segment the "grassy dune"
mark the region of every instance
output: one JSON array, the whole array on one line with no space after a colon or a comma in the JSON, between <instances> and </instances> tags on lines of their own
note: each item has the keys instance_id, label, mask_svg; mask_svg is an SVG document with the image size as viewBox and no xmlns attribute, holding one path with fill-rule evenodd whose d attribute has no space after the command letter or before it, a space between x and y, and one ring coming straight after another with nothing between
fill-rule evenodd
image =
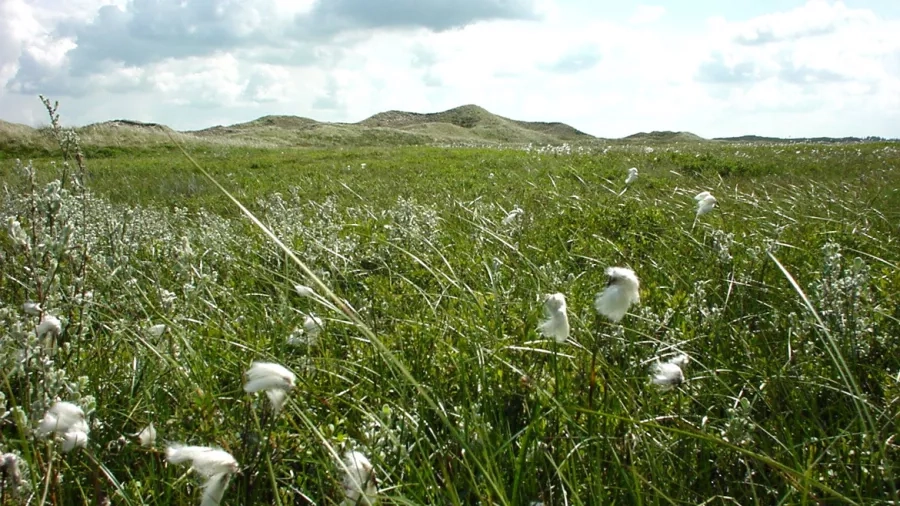
<instances>
[{"instance_id":1,"label":"grassy dune","mask_svg":"<svg viewBox=\"0 0 900 506\"><path fill-rule=\"evenodd\" d=\"M407 146L347 146L331 149L188 142L189 152L283 241L341 300L331 300L207 179L160 138L158 147L122 145L86 161L85 171L32 148L33 162L0 161L0 175L8 188L0 201L4 231L0 233L0 400L0 450L16 455L22 477L18 487L4 474L1 503L81 504L108 496L114 504L199 504L201 477L165 460L165 446L172 442L221 447L234 455L242 470L229 481L222 504L338 504L345 499L337 457L356 449L370 458L383 504L869 504L897 500L895 474L900 361L898 149L895 143L784 146L710 143L514 148ZM82 406L91 427L86 447L64 454L60 444L33 431L56 399ZM640 301L616 324L593 309L608 266L629 266L641 280ZM244 393L242 376L254 360L277 362L294 371L297 382L280 414L273 413L265 395ZM572 332L564 344L539 335L543 294L564 293ZM689 355L682 383L667 391L651 382L652 364L682 353ZM58 336L37 338L40 317L22 311L29 300L61 320ZM711 191L719 205L697 219L695 193ZM134 436L151 422L159 433L153 446L142 446ZM322 319L324 330L313 338L303 324L309 314ZM304 298L294 285L313 285L319 295ZM634 165L641 172L626 189L624 172ZM302 120L272 118L262 129Z\"/></svg>"}]
</instances>

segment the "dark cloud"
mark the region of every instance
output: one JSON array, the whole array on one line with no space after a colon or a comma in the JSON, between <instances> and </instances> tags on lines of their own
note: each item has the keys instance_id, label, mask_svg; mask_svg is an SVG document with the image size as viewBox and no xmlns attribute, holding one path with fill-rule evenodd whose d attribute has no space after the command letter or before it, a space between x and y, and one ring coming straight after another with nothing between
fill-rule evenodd
<instances>
[{"instance_id":1,"label":"dark cloud","mask_svg":"<svg viewBox=\"0 0 900 506\"><path fill-rule=\"evenodd\" d=\"M16 93L49 93L79 96L102 89L116 92L148 86L146 79L136 83L124 73L121 79L105 79L106 74L124 69L139 69L154 63L228 53L242 60L276 65L333 67L342 61L351 47L363 42L377 29L420 28L439 31L457 28L481 21L507 19L537 19L537 0L318 0L305 14L285 15L279 9L278 0L130 0L121 6L108 5L98 8L96 15L58 23L53 36L58 40L67 39L75 43L62 64L47 64L14 46L3 28L10 23L0 21L0 69L15 74L6 83L6 90ZM436 63L437 57L424 47L414 55L414 64L427 69ZM260 95L265 89L252 82L247 91L251 96ZM328 105L324 98L319 105Z\"/></svg>"},{"instance_id":2,"label":"dark cloud","mask_svg":"<svg viewBox=\"0 0 900 506\"><path fill-rule=\"evenodd\" d=\"M423 28L435 31L444 31L462 27L482 21L499 20L530 20L539 19L535 0L319 0L310 13L297 18L298 25L302 28L321 35L326 35L349 30L392 28Z\"/></svg>"},{"instance_id":3,"label":"dark cloud","mask_svg":"<svg viewBox=\"0 0 900 506\"><path fill-rule=\"evenodd\" d=\"M767 77L762 71L754 62L748 61L739 62L735 64L728 64L721 53L714 53L711 60L701 63L695 76L696 80L703 82L717 84L735 84L750 83L762 80Z\"/></svg>"},{"instance_id":4,"label":"dark cloud","mask_svg":"<svg viewBox=\"0 0 900 506\"><path fill-rule=\"evenodd\" d=\"M591 46L586 46L570 51L563 55L551 64L544 65L540 66L545 70L556 73L567 74L571 74L576 73L593 68L602 60L602 56L598 48Z\"/></svg>"},{"instance_id":5,"label":"dark cloud","mask_svg":"<svg viewBox=\"0 0 900 506\"><path fill-rule=\"evenodd\" d=\"M70 52L73 73L91 73L100 61L116 61L131 65L142 65L168 58L179 58L208 55L217 51L228 50L244 46L275 45L276 41L270 22L275 8L268 2L238 2L231 0L192 0L188 2L133 0L123 9L108 5L100 8L95 18L87 23L60 25L59 34L73 37L78 46Z\"/></svg>"},{"instance_id":6,"label":"dark cloud","mask_svg":"<svg viewBox=\"0 0 900 506\"><path fill-rule=\"evenodd\" d=\"M9 90L26 93L45 90L62 91L71 96L83 95L85 83L113 69L125 67L137 68L164 60L206 56L226 52L261 63L295 66L323 65L327 67L335 65L343 53L339 47L316 44L285 37L285 29L295 29L291 18L279 19L274 0L239 1L235 0L132 0L123 7L108 5L99 8L91 21L68 21L57 26L55 36L72 39L76 46L68 52L63 67L45 67L24 52L18 56L18 71L6 86ZM109 91L117 91L110 87L103 87Z\"/></svg>"},{"instance_id":7,"label":"dark cloud","mask_svg":"<svg viewBox=\"0 0 900 506\"><path fill-rule=\"evenodd\" d=\"M86 95L90 90L85 80L78 80L71 77L62 69L51 67L45 65L26 51L19 56L18 63L18 69L14 77L6 83L5 89L10 92L25 95L35 96L39 94L54 96L80 97Z\"/></svg>"}]
</instances>

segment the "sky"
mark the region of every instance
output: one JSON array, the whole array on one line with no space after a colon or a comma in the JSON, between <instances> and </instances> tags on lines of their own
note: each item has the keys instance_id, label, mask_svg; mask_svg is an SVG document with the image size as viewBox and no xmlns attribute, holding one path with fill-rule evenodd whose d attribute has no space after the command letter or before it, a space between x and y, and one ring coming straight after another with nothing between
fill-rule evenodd
<instances>
[{"instance_id":1,"label":"sky","mask_svg":"<svg viewBox=\"0 0 900 506\"><path fill-rule=\"evenodd\" d=\"M748 0L744 1L662 0L602 2L594 0L0 0L0 119L36 126L49 122L37 95L59 100L63 124L75 126L117 118L165 124L182 131L249 121L268 114L305 116L322 121L356 122L388 109L433 113L466 104L475 104L512 119L564 122L595 136L615 138L650 130L690 131L706 138L750 134L786 137L823 136L875 136L900 138L900 0Z\"/></svg>"}]
</instances>

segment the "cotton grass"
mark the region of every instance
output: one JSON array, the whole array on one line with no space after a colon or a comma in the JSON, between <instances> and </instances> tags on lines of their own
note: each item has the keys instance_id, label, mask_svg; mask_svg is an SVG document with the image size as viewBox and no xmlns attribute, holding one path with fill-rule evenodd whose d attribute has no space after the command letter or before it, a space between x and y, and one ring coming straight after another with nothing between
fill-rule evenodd
<instances>
[{"instance_id":1,"label":"cotton grass","mask_svg":"<svg viewBox=\"0 0 900 506\"><path fill-rule=\"evenodd\" d=\"M606 269L607 283L605 289L595 298L595 308L597 312L615 323L619 322L625 315L632 304L640 303L639 286L639 281L633 270L621 267L611 267Z\"/></svg>"},{"instance_id":2,"label":"cotton grass","mask_svg":"<svg viewBox=\"0 0 900 506\"><path fill-rule=\"evenodd\" d=\"M567 312L565 296L561 293L554 294L545 296L544 309L548 317L539 324L538 331L545 337L554 339L559 343L563 343L569 338L570 328Z\"/></svg>"},{"instance_id":3,"label":"cotton grass","mask_svg":"<svg viewBox=\"0 0 900 506\"><path fill-rule=\"evenodd\" d=\"M239 464L231 454L221 449L202 446L186 446L178 444L172 444L166 450L166 459L173 464L190 463L191 469L207 479L202 486L203 492L200 506L217 506L222 500L231 476L240 470Z\"/></svg>"},{"instance_id":4,"label":"cotton grass","mask_svg":"<svg viewBox=\"0 0 900 506\"><path fill-rule=\"evenodd\" d=\"M343 506L369 506L377 503L377 482L373 466L363 453L356 451L348 451L344 456L342 464L344 472L343 485L345 498L341 504Z\"/></svg>"}]
</instances>

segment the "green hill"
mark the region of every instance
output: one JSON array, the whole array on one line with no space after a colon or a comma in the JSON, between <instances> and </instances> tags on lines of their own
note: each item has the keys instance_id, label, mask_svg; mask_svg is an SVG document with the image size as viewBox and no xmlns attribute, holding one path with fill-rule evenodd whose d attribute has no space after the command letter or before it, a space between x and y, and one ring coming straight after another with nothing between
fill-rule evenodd
<instances>
[{"instance_id":1,"label":"green hill","mask_svg":"<svg viewBox=\"0 0 900 506\"><path fill-rule=\"evenodd\" d=\"M624 141L643 142L666 143L681 142L704 142L708 140L690 132L658 131L651 132L641 132L633 134L623 138Z\"/></svg>"},{"instance_id":2,"label":"green hill","mask_svg":"<svg viewBox=\"0 0 900 506\"><path fill-rule=\"evenodd\" d=\"M556 143L566 141L593 140L593 137L570 126L559 122L530 122L514 120L496 115L476 105L466 105L436 113L417 113L401 111L391 111L379 113L356 124L365 127L383 127L420 132L430 134L438 134L466 140L470 138L511 143L525 143L529 142L548 143ZM451 125L459 128L449 128L444 125Z\"/></svg>"}]
</instances>

